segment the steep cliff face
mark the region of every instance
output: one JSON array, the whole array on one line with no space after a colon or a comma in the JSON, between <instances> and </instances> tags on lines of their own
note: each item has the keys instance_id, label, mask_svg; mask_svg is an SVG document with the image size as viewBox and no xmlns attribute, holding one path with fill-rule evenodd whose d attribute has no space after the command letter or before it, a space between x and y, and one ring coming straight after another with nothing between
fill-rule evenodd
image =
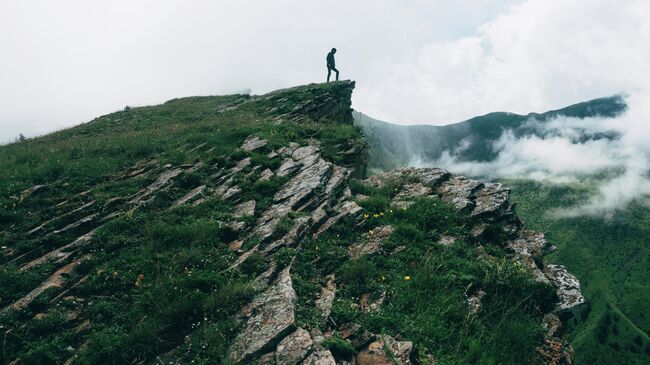
<instances>
[{"instance_id":1,"label":"steep cliff face","mask_svg":"<svg viewBox=\"0 0 650 365\"><path fill-rule=\"evenodd\" d=\"M472 180L440 169L400 169L365 178L366 146L359 132L352 125L350 103L354 82L304 86L253 97L193 98L170 101L154 111L175 117L168 125L159 120L153 129L169 129L158 138L170 144L179 134L178 120L187 120L193 133L182 146L167 151L153 150L147 156L104 172L102 178L72 187L66 176L24 189L18 172L8 205L17 214L4 214L2 263L2 322L7 331L4 358L15 363L64 362L68 364L107 363L166 363L349 364L521 363L538 361L550 364L571 363L572 349L562 338L562 320L584 304L577 280L561 266L544 264L543 256L553 248L541 234L524 230L504 186ZM117 113L80 128L83 136L124 123L125 116ZM62 134L53 140L75 138Z\"/></svg>"}]
</instances>

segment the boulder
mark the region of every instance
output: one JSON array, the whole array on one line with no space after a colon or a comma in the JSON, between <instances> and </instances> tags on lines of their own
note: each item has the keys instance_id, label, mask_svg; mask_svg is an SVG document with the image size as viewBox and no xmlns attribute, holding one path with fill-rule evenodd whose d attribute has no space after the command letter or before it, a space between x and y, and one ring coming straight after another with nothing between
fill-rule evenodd
<instances>
[{"instance_id":1,"label":"boulder","mask_svg":"<svg viewBox=\"0 0 650 365\"><path fill-rule=\"evenodd\" d=\"M298 329L283 339L278 345L275 352L275 361L277 365L294 365L299 364L302 360L306 358L313 344L311 337L308 331L298 327Z\"/></svg>"},{"instance_id":2,"label":"boulder","mask_svg":"<svg viewBox=\"0 0 650 365\"><path fill-rule=\"evenodd\" d=\"M475 204L472 198L473 193L483 186L483 183L461 176L452 176L449 180L445 181L438 187L437 191L443 201L449 203L460 211L470 211L474 208Z\"/></svg>"},{"instance_id":3,"label":"boulder","mask_svg":"<svg viewBox=\"0 0 650 365\"><path fill-rule=\"evenodd\" d=\"M504 187L499 183L485 183L483 187L474 194L474 203L475 205L470 214L471 218L472 217L498 216L501 211L509 204L509 198L510 190Z\"/></svg>"},{"instance_id":4,"label":"boulder","mask_svg":"<svg viewBox=\"0 0 650 365\"><path fill-rule=\"evenodd\" d=\"M253 216L255 212L256 205L256 201L254 200L251 200L244 202L237 205L234 209L233 215L238 218L245 216Z\"/></svg>"},{"instance_id":5,"label":"boulder","mask_svg":"<svg viewBox=\"0 0 650 365\"><path fill-rule=\"evenodd\" d=\"M381 336L383 337L371 343L364 348L357 354L356 358L358 365L407 365L412 363L410 359L411 353L413 350L413 344L409 341L398 341L390 336Z\"/></svg>"},{"instance_id":6,"label":"boulder","mask_svg":"<svg viewBox=\"0 0 650 365\"><path fill-rule=\"evenodd\" d=\"M267 145L268 143L269 142L256 136L249 136L242 145L241 149L245 151L250 152L263 147Z\"/></svg>"},{"instance_id":7,"label":"boulder","mask_svg":"<svg viewBox=\"0 0 650 365\"><path fill-rule=\"evenodd\" d=\"M364 236L364 241L352 245L350 249L350 253L353 258L358 258L364 255L371 255L377 253L381 248L382 243L389 238L394 231L393 227L389 225L373 228L362 236Z\"/></svg>"},{"instance_id":8,"label":"boulder","mask_svg":"<svg viewBox=\"0 0 650 365\"><path fill-rule=\"evenodd\" d=\"M317 347L301 364L308 365L337 365L334 358L330 351L321 347Z\"/></svg>"},{"instance_id":9,"label":"boulder","mask_svg":"<svg viewBox=\"0 0 650 365\"><path fill-rule=\"evenodd\" d=\"M172 204L172 207L176 207L180 205L185 204L196 198L198 196L202 194L206 188L206 185L202 185L193 189L186 194L181 198L176 201Z\"/></svg>"},{"instance_id":10,"label":"boulder","mask_svg":"<svg viewBox=\"0 0 650 365\"><path fill-rule=\"evenodd\" d=\"M336 291L336 287L334 274L326 276L327 282L326 286L322 288L319 297L315 300L315 304L316 308L320 310L323 320L326 320L330 315L335 297Z\"/></svg>"},{"instance_id":11,"label":"boulder","mask_svg":"<svg viewBox=\"0 0 650 365\"><path fill-rule=\"evenodd\" d=\"M581 292L579 280L575 276L568 272L564 266L560 265L548 264L545 268L544 273L546 276L556 288L559 301L556 307L556 311L561 312L572 312L577 310L585 304L585 299Z\"/></svg>"},{"instance_id":12,"label":"boulder","mask_svg":"<svg viewBox=\"0 0 650 365\"><path fill-rule=\"evenodd\" d=\"M248 319L239 335L235 338L229 350L230 358L233 363L238 363L265 352L271 350L289 333L294 329L295 316L296 294L293 288L289 267L280 272L272 285L263 293L254 299L250 306L252 315Z\"/></svg>"}]
</instances>

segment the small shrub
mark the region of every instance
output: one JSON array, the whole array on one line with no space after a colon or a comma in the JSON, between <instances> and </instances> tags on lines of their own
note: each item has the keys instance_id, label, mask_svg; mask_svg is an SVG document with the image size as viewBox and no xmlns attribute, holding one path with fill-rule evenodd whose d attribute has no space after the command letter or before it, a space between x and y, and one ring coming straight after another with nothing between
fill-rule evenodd
<instances>
[{"instance_id":1,"label":"small shrub","mask_svg":"<svg viewBox=\"0 0 650 365\"><path fill-rule=\"evenodd\" d=\"M249 276L256 276L264 271L267 267L267 263L265 258L260 252L255 252L245 260L240 266L241 272Z\"/></svg>"},{"instance_id":2,"label":"small shrub","mask_svg":"<svg viewBox=\"0 0 650 365\"><path fill-rule=\"evenodd\" d=\"M352 344L336 336L333 336L323 342L322 344L325 348L329 349L332 354L335 358L344 360L351 361L356 352Z\"/></svg>"}]
</instances>

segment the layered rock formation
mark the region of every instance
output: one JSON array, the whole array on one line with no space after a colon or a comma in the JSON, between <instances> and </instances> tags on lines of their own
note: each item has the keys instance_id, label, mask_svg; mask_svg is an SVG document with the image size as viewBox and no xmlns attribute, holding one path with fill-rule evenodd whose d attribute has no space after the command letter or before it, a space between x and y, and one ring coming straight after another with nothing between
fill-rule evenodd
<instances>
[{"instance_id":1,"label":"layered rock formation","mask_svg":"<svg viewBox=\"0 0 650 365\"><path fill-rule=\"evenodd\" d=\"M319 237L343 221L363 222L362 196L354 196L350 188L352 176L363 174L358 165L337 163L326 157L318 140L302 145L295 141L271 150L269 141L257 135L251 135L242 140L239 150L248 153L264 153L268 159L277 163L275 168L259 165L249 156L234 161L228 166L211 166L209 182L185 190L169 209L190 205L199 206L212 196L233 205L231 221L221 223L237 234L237 238L227 245L237 256L226 271L234 272L253 258L262 257L268 263L265 270L254 280L255 298L237 314L238 334L230 343L227 356L232 363L281 364L405 364L418 363L411 340L366 331L354 323L332 323L325 334L316 328L302 328L296 321L296 304L298 300L291 274L293 261L281 260L279 252L299 252L305 240ZM436 168L407 168L381 173L357 182L363 186L381 188L396 183L399 188L390 205L396 209L407 209L419 198L428 197L450 205L469 218L473 238L503 241L491 243L509 247L512 259L528 270L536 280L556 287L558 301L554 310L546 315L543 325L547 328L546 346L539 350L542 358L553 364L571 363L571 348L561 337L561 315L578 309L585 303L578 280L561 266L546 264L542 257L553 249L542 234L525 230L509 198L509 190L500 184L481 182ZM65 245L49 250L45 247L26 252L5 253L20 270L33 270L45 264L54 265L57 269L31 292L2 309L3 314L19 311L48 291L56 293L49 300L55 304L86 279L87 275L74 282L68 282L67 276L92 255L82 250L106 222L152 204L156 196L170 188L177 179L207 166L203 163L161 166L154 160L145 160L124 172L117 180L147 175L151 182L134 194L113 199L100 209L82 193L77 201L60 203L67 211L31 229L27 234L45 238L65 232L75 232L79 237ZM346 124L353 123L349 105L354 82L341 82L329 93L315 86L279 91L260 97L242 100L230 109L256 102L269 104L265 111L279 120L333 121ZM394 226L384 225L371 230L349 245L349 258L356 259L366 256L395 253L404 248L398 247L387 253L383 246L394 232ZM279 178L287 179L271 197L271 204L260 207L259 202L241 198L246 187L240 184L254 172L260 172L257 183ZM329 273L314 305L322 322L328 322L337 291L336 277ZM378 311L384 301L386 292L366 293L359 300L364 312ZM467 292L467 314L471 316L480 313L482 300L487 294L480 287ZM182 345L159 356L153 363L184 364ZM327 343L335 332L355 353L342 357ZM364 156L365 150L353 141L344 153ZM456 237L444 236L431 245L454 245ZM89 319L77 315L70 322L87 323L78 333L83 333ZM44 186L36 186L23 194L36 194ZM487 253L476 258L490 260ZM432 355L427 355L430 363L436 363ZM74 363L74 354L68 363Z\"/></svg>"}]
</instances>

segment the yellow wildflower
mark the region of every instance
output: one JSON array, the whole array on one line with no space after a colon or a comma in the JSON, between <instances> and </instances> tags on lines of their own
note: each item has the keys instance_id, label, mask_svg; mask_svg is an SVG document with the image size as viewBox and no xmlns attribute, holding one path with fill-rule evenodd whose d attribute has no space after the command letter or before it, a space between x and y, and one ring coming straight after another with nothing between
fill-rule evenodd
<instances>
[{"instance_id":1,"label":"yellow wildflower","mask_svg":"<svg viewBox=\"0 0 650 365\"><path fill-rule=\"evenodd\" d=\"M409 275L405 275L407 276L404 276L404 280L407 281L411 280L411 277Z\"/></svg>"}]
</instances>

